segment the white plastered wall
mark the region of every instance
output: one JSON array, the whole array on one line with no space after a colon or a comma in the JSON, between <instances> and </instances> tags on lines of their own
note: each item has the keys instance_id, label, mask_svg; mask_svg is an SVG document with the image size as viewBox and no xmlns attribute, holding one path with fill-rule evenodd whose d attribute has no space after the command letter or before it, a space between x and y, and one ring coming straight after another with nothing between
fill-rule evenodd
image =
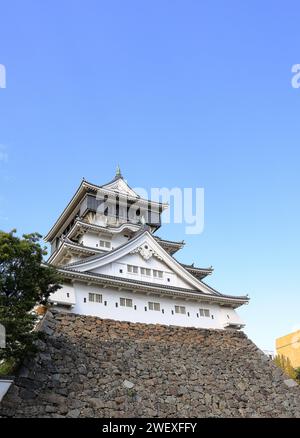
<instances>
[{"instance_id":1,"label":"white plastered wall","mask_svg":"<svg viewBox=\"0 0 300 438\"><path fill-rule=\"evenodd\" d=\"M52 295L51 300L53 301L67 303L67 293L71 298L75 297L75 303L72 309L72 313L87 315L116 320L125 321L147 323L153 323L204 328L223 329L228 320L226 315L229 314L232 319L241 322L234 309L204 302L187 300L180 298L173 297L148 295L141 293L133 293L129 291L121 291L111 288L102 288L96 285L88 285L82 282L75 282L72 286L66 285L59 291ZM97 293L102 295L102 303L89 302L89 293ZM120 297L125 298L129 298L133 300L133 308L120 306ZM152 302L160 303L160 311L149 310L149 301ZM186 310L186 314L175 314L175 305L184 306ZM200 316L199 308L209 309L210 313L209 317Z\"/></svg>"},{"instance_id":2,"label":"white plastered wall","mask_svg":"<svg viewBox=\"0 0 300 438\"><path fill-rule=\"evenodd\" d=\"M116 276L136 280L150 282L154 284L162 284L190 289L191 289L191 285L180 277L180 276L172 271L167 264L153 256L148 260L144 260L138 252L134 254L129 254L116 261L101 267L93 269L93 272ZM138 274L128 273L127 270L127 265L131 265L138 266ZM163 272L163 278L158 278L153 276L153 270L159 270ZM151 270L151 275L142 275L140 268L146 268Z\"/></svg>"}]
</instances>

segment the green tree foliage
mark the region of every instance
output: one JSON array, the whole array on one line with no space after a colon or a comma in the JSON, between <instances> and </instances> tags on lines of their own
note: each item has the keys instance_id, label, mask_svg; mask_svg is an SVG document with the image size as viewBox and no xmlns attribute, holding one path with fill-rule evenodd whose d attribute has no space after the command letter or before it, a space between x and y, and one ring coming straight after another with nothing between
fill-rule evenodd
<instances>
[{"instance_id":1,"label":"green tree foliage","mask_svg":"<svg viewBox=\"0 0 300 438\"><path fill-rule=\"evenodd\" d=\"M291 362L289 358L283 355L276 355L274 359L275 364L279 367L292 379L297 380L297 375L296 370L292 367Z\"/></svg>"},{"instance_id":2,"label":"green tree foliage","mask_svg":"<svg viewBox=\"0 0 300 438\"><path fill-rule=\"evenodd\" d=\"M54 292L61 287L59 284L61 280L57 271L52 267L48 266L43 263L43 258L47 253L46 248L42 247L40 243L41 236L37 233L28 234L20 238L15 235L15 229L11 233L0 231L0 323L6 328L6 348L0 348L0 359L17 362L23 359L25 355L36 350L34 341L40 336L38 332L33 331L37 318L36 314L32 310L36 304L46 304L50 293Z\"/></svg>"}]
</instances>

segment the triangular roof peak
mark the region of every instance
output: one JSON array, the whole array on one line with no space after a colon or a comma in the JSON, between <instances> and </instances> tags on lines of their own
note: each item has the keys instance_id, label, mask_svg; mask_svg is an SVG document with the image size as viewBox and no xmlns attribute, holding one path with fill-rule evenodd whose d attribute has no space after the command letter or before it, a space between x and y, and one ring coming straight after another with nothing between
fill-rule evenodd
<instances>
[{"instance_id":1,"label":"triangular roof peak","mask_svg":"<svg viewBox=\"0 0 300 438\"><path fill-rule=\"evenodd\" d=\"M122 245L106 253L98 254L94 255L64 266L58 269L66 271L70 270L79 274L97 274L98 269L104 266L119 260L128 255L138 253L146 260L153 256L159 259L164 263L176 274L187 283L186 293L192 290L195 292L200 293L208 297L213 297L221 299L239 300L247 303L248 298L244 296L241 297L224 295L214 289L196 278L189 272L175 259L164 250L154 238L152 234L149 232L148 227L143 227L134 237ZM123 277L115 277L120 279Z\"/></svg>"},{"instance_id":2,"label":"triangular roof peak","mask_svg":"<svg viewBox=\"0 0 300 438\"><path fill-rule=\"evenodd\" d=\"M202 290L210 294L212 292L201 286L201 283L191 274L182 267L179 262L178 262L164 250L154 238L150 232L149 226L145 225L133 238L113 250L109 252L95 255L78 261L65 266L65 268L70 267L80 272L91 271L120 259L126 255L138 252L147 260L154 255L161 260L188 283L197 290L197 289Z\"/></svg>"},{"instance_id":3,"label":"triangular roof peak","mask_svg":"<svg viewBox=\"0 0 300 438\"><path fill-rule=\"evenodd\" d=\"M116 170L116 174L113 180L108 183L101 186L101 188L107 189L128 196L136 198L137 198L141 197L128 185L127 181L123 178L119 165L118 165Z\"/></svg>"}]
</instances>

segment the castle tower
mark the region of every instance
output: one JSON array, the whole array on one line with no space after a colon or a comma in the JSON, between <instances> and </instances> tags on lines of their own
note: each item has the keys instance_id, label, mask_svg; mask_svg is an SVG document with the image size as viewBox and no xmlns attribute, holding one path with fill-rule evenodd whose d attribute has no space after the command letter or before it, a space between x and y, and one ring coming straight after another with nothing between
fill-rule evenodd
<instances>
[{"instance_id":1,"label":"castle tower","mask_svg":"<svg viewBox=\"0 0 300 438\"><path fill-rule=\"evenodd\" d=\"M115 178L107 184L99 186L83 180L74 195L44 239L51 244L51 254L47 262L57 267L63 278L62 288L50 296L52 305L65 311L111 319L138 322L220 329L233 328L240 329L244 325L235 309L249 301L248 296L234 296L222 294L205 283L203 279L212 273L212 268L204 268L179 263L173 255L185 245L183 241L176 242L163 239L155 234L161 226L161 214L169 205L141 198L125 181L118 166Z\"/></svg>"}]
</instances>

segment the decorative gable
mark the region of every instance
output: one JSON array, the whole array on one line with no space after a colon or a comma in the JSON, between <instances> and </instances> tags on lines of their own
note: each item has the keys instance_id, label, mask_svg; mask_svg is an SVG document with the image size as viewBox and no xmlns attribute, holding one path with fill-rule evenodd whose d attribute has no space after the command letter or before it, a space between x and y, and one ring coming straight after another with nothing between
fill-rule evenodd
<instances>
[{"instance_id":1,"label":"decorative gable","mask_svg":"<svg viewBox=\"0 0 300 438\"><path fill-rule=\"evenodd\" d=\"M123 178L119 177L110 183L106 185L102 186L102 188L108 189L125 195L136 198L139 198L138 194L132 189L128 185Z\"/></svg>"},{"instance_id":2,"label":"decorative gable","mask_svg":"<svg viewBox=\"0 0 300 438\"><path fill-rule=\"evenodd\" d=\"M166 265L169 274L176 278L177 283L188 289L197 290L207 294L214 294L210 288L201 282L186 270L169 254L160 246L149 232L145 230L129 241L125 244L105 254L88 258L80 262L71 265L72 269L81 272L92 272L118 276L122 277L127 264L138 265L134 260L134 256L138 255L140 259L154 265L154 259ZM123 263L124 267L115 272L114 267L116 263ZM160 269L152 265L152 270Z\"/></svg>"},{"instance_id":3,"label":"decorative gable","mask_svg":"<svg viewBox=\"0 0 300 438\"><path fill-rule=\"evenodd\" d=\"M143 259L147 261L153 257L155 257L161 260L163 260L163 258L153 249L147 244L144 244L136 248L132 251L129 253L132 254L138 253L141 255Z\"/></svg>"}]
</instances>

